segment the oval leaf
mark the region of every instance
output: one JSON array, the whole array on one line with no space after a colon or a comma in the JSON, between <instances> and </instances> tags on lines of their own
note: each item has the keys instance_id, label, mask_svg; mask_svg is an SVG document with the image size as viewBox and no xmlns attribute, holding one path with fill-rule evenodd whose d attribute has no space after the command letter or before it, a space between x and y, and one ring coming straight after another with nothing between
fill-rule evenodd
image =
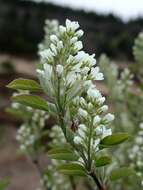
<instances>
[{"instance_id":1,"label":"oval leaf","mask_svg":"<svg viewBox=\"0 0 143 190\"><path fill-rule=\"evenodd\" d=\"M72 150L64 148L57 148L53 149L49 151L48 152L49 157L53 159L62 160L73 161L77 161L79 158Z\"/></svg>"},{"instance_id":2,"label":"oval leaf","mask_svg":"<svg viewBox=\"0 0 143 190\"><path fill-rule=\"evenodd\" d=\"M117 133L119 134L114 134L106 137L102 139L101 143L99 144L101 145L110 146L119 144L129 139L130 136L126 133Z\"/></svg>"},{"instance_id":3,"label":"oval leaf","mask_svg":"<svg viewBox=\"0 0 143 190\"><path fill-rule=\"evenodd\" d=\"M33 80L29 79L25 79L19 78L21 79L16 79L9 83L7 86L9 88L17 90L28 90L33 92L38 91L42 91L42 89L40 85L40 84Z\"/></svg>"},{"instance_id":4,"label":"oval leaf","mask_svg":"<svg viewBox=\"0 0 143 190\"><path fill-rule=\"evenodd\" d=\"M96 167L100 167L110 164L112 161L111 157L107 156L103 156L98 158L95 160L95 163Z\"/></svg>"},{"instance_id":5,"label":"oval leaf","mask_svg":"<svg viewBox=\"0 0 143 190\"><path fill-rule=\"evenodd\" d=\"M116 169L111 172L110 178L112 181L119 180L119 179L128 177L132 175L135 175L135 171L133 169L125 167L121 167L123 168Z\"/></svg>"},{"instance_id":6,"label":"oval leaf","mask_svg":"<svg viewBox=\"0 0 143 190\"><path fill-rule=\"evenodd\" d=\"M73 163L69 164L65 164L61 165L58 169L59 169L60 173L67 175L78 176L86 176L87 175L86 172L85 168L81 165L77 163Z\"/></svg>"},{"instance_id":7,"label":"oval leaf","mask_svg":"<svg viewBox=\"0 0 143 190\"><path fill-rule=\"evenodd\" d=\"M48 111L48 105L46 101L47 100L45 100L38 96L34 95L16 95L18 96L13 96L12 99L16 102L18 102L24 105L37 109Z\"/></svg>"}]
</instances>

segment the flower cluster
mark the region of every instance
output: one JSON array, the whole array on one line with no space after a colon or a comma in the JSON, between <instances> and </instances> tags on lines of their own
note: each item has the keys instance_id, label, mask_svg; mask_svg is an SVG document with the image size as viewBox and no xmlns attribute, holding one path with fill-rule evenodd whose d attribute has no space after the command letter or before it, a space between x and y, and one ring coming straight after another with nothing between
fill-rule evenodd
<instances>
[{"instance_id":1,"label":"flower cluster","mask_svg":"<svg viewBox=\"0 0 143 190\"><path fill-rule=\"evenodd\" d=\"M140 130L139 130L137 135L134 140L134 144L132 148L130 148L128 152L129 156L129 157L132 162L131 166L136 169L137 173L137 174L142 180L141 184L142 183L143 186L143 172L142 174L143 168L143 153L142 155L143 149L143 123L140 123L140 127L139 125Z\"/></svg>"},{"instance_id":2,"label":"flower cluster","mask_svg":"<svg viewBox=\"0 0 143 190\"><path fill-rule=\"evenodd\" d=\"M32 153L35 143L39 140L41 133L42 129L45 127L45 123L46 119L48 119L49 116L47 115L45 111L37 110L35 110L30 107L22 105L19 103L12 103L12 109L15 109L16 111L20 111L23 115L24 122L18 130L16 138L20 143L20 150L24 152L27 152ZM30 92L24 92L26 93L20 92L18 93L14 93L13 96L15 96L18 94L27 94ZM24 114L27 113L28 113L28 115Z\"/></svg>"},{"instance_id":3,"label":"flower cluster","mask_svg":"<svg viewBox=\"0 0 143 190\"><path fill-rule=\"evenodd\" d=\"M83 30L76 30L79 28L79 24L76 22L72 22L68 20L66 20L66 27L62 26L59 26L59 33L58 38L55 34L50 36L51 42L50 48L44 50L40 52L41 59L42 59L44 63L43 66L43 70L37 70L38 75L40 79L41 83L44 88L48 88L47 91L51 93L52 97L54 94L54 92L51 92L53 86L56 82L54 77L53 79L53 75L57 75L56 76L61 78L62 77L63 86L64 86L68 89L72 87L76 82L80 80L101 80L103 79L103 74L99 72L99 68L93 66L96 64L96 60L94 58L95 55L89 55L81 50L83 46L81 41L77 40L83 35ZM88 75L89 71L91 73Z\"/></svg>"},{"instance_id":4,"label":"flower cluster","mask_svg":"<svg viewBox=\"0 0 143 190\"><path fill-rule=\"evenodd\" d=\"M109 125L114 119L114 115L107 113L108 107L107 105L104 105L105 97L104 98L92 83L84 97L76 97L73 101L73 106L78 109L78 120L79 124L76 131L74 139L75 144L79 145L80 146L85 150L84 152L87 158L88 150L88 149L90 145L91 156L93 156L98 150L99 152L99 146L100 142L103 138L107 136L112 135L112 131L110 127L109 129Z\"/></svg>"},{"instance_id":5,"label":"flower cluster","mask_svg":"<svg viewBox=\"0 0 143 190\"><path fill-rule=\"evenodd\" d=\"M48 35L47 45L43 43L43 47L41 47L39 52L40 60L40 64L36 71L40 84L32 80L17 80L10 83L8 87L15 88L29 89L33 93L14 97L14 100L32 108L32 114L29 121L19 130L17 139L21 141L24 149L28 149L30 147L35 147L37 139L42 135L45 119L47 118L46 113L53 118L56 126L53 127L49 136L52 141L52 145L48 144L52 149L48 152L50 158L58 160L59 161L51 161L52 165L48 167L47 171L41 172L44 176L43 181L45 188L62 189L64 188L63 184L65 179L59 175L57 171L55 173L53 167L58 167L59 171L63 174L70 175L71 185L75 186L73 180L72 175L81 176L87 176L93 179L99 189L107 189L106 187L104 171L98 168L111 163L111 156L103 154L106 153L105 148L122 143L129 138L128 134L121 133L113 134L110 125L114 119L114 115L108 112L108 107L105 103L105 98L97 88L96 85L96 81L101 81L105 78L96 63L95 54L91 55L83 51L83 45L80 39L84 33L77 22L66 19L65 27L57 23L54 25L56 29ZM33 94L42 90L45 94L45 98L40 96L40 94ZM40 144L46 152L47 145ZM124 79L130 73L126 72L122 78ZM67 184L66 188L71 189L66 178ZM35 162L35 165L38 164L37 157ZM36 109L44 110L44 112L38 111ZM101 175L99 174L98 170L101 170ZM33 84L32 88L30 88L30 84ZM37 149L35 154L39 154ZM56 177L56 181L52 180Z\"/></svg>"},{"instance_id":6,"label":"flower cluster","mask_svg":"<svg viewBox=\"0 0 143 190\"><path fill-rule=\"evenodd\" d=\"M50 42L50 35L53 34L57 34L59 24L57 20L48 20L48 18L45 22L45 25L44 30L45 34L43 42L39 44L39 51L41 51L45 49L45 48L49 48Z\"/></svg>"},{"instance_id":7,"label":"flower cluster","mask_svg":"<svg viewBox=\"0 0 143 190\"><path fill-rule=\"evenodd\" d=\"M105 99L97 89L93 81L100 81L104 79L103 75L100 71L99 67L96 64L95 54L91 55L82 51L83 46L81 41L79 39L84 33L79 27L78 22L73 22L67 19L66 22L66 26L59 26L58 35L51 35L50 38L51 41L50 48L44 50L40 52L41 59L43 63L43 69L37 69L38 76L41 84L43 88L48 95L52 99L50 105L55 106L56 113L60 113L59 120L59 125L62 129L66 138L66 129L63 127L67 126L67 127L76 125L77 130L73 129L74 133L74 137L73 141L76 146L80 145L80 149L84 150L85 157L90 156L91 160L94 153L99 150L99 143L103 138L112 134L112 130L108 127L111 121L114 120L114 115L107 113L108 107L107 105L104 105ZM90 155L87 155L90 150Z\"/></svg>"},{"instance_id":8,"label":"flower cluster","mask_svg":"<svg viewBox=\"0 0 143 190\"><path fill-rule=\"evenodd\" d=\"M30 151L34 148L34 144L38 141L41 134L40 135L40 131L44 128L45 124L45 120L49 117L44 113L46 112L39 110L35 110L30 120L23 124L22 125L19 129L17 135L16 139L20 142L20 150L25 152L26 151ZM34 111L32 110L31 110L32 112Z\"/></svg>"}]
</instances>

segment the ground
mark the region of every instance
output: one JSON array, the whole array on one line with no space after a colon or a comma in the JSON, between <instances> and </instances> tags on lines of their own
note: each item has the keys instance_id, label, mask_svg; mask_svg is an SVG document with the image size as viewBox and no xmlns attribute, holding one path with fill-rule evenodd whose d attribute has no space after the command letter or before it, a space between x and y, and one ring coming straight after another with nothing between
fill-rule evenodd
<instances>
[{"instance_id":1,"label":"ground","mask_svg":"<svg viewBox=\"0 0 143 190\"><path fill-rule=\"evenodd\" d=\"M7 190L36 190L37 187L39 187L39 177L38 173L35 168L31 161L27 156L23 155L21 155L18 151L18 144L16 140L15 141L16 132L16 128L12 126L7 126L9 127L2 127L1 130L0 134L1 132L0 139L1 137L0 146L0 178L6 177L10 177L11 182Z\"/></svg>"}]
</instances>

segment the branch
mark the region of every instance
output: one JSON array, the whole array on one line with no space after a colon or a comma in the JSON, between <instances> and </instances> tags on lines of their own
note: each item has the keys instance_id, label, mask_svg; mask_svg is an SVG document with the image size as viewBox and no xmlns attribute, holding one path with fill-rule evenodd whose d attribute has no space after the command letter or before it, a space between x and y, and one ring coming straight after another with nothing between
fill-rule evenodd
<instances>
[{"instance_id":1,"label":"branch","mask_svg":"<svg viewBox=\"0 0 143 190\"><path fill-rule=\"evenodd\" d=\"M40 175L40 178L44 177L43 176L43 171L41 167L38 159L34 159L32 160ZM44 184L43 185L43 190L50 190L46 188Z\"/></svg>"},{"instance_id":2,"label":"branch","mask_svg":"<svg viewBox=\"0 0 143 190\"><path fill-rule=\"evenodd\" d=\"M100 181L97 177L95 173L96 172L92 172L88 175L90 175L96 184L99 190L107 190L107 188L102 185Z\"/></svg>"}]
</instances>

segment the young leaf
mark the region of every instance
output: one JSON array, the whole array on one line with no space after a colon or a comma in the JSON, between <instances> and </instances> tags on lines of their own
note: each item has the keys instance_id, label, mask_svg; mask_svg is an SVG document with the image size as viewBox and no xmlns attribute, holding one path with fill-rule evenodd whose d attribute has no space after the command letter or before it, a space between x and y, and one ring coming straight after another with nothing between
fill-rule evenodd
<instances>
[{"instance_id":1,"label":"young leaf","mask_svg":"<svg viewBox=\"0 0 143 190\"><path fill-rule=\"evenodd\" d=\"M19 78L20 79L16 79L9 83L7 86L9 88L17 90L28 90L32 92L42 91L42 89L40 85L40 84L33 80L29 79L25 79Z\"/></svg>"},{"instance_id":2,"label":"young leaf","mask_svg":"<svg viewBox=\"0 0 143 190\"><path fill-rule=\"evenodd\" d=\"M60 148L55 148L49 151L48 152L49 157L53 159L62 160L73 161L77 161L79 157L71 150L66 148L62 148L58 147Z\"/></svg>"},{"instance_id":3,"label":"young leaf","mask_svg":"<svg viewBox=\"0 0 143 190\"><path fill-rule=\"evenodd\" d=\"M121 167L123 168L116 169L111 172L110 178L112 181L119 180L119 179L128 177L132 175L135 175L135 171L133 169L125 167Z\"/></svg>"},{"instance_id":4,"label":"young leaf","mask_svg":"<svg viewBox=\"0 0 143 190\"><path fill-rule=\"evenodd\" d=\"M6 112L14 116L14 117L24 119L22 118L27 118L31 117L31 116L30 112L25 113L24 111L19 109L13 108L12 108L9 107L5 109Z\"/></svg>"},{"instance_id":5,"label":"young leaf","mask_svg":"<svg viewBox=\"0 0 143 190\"><path fill-rule=\"evenodd\" d=\"M118 134L114 134L106 137L102 139L102 140L100 144L100 145L105 146L111 146L119 144L129 139L130 136L126 133L116 133Z\"/></svg>"},{"instance_id":6,"label":"young leaf","mask_svg":"<svg viewBox=\"0 0 143 190\"><path fill-rule=\"evenodd\" d=\"M78 176L86 176L86 174L87 176L86 171L83 166L77 163L73 163L69 164L65 164L61 165L58 169L59 169L60 173L67 175Z\"/></svg>"},{"instance_id":7,"label":"young leaf","mask_svg":"<svg viewBox=\"0 0 143 190\"><path fill-rule=\"evenodd\" d=\"M47 100L45 100L38 96L34 95L16 95L18 96L13 96L12 99L16 102L18 102L24 105L37 109L48 111L48 105L46 101Z\"/></svg>"},{"instance_id":8,"label":"young leaf","mask_svg":"<svg viewBox=\"0 0 143 190\"><path fill-rule=\"evenodd\" d=\"M95 160L95 163L96 167L100 167L110 164L112 161L111 157L107 156L102 156L98 158Z\"/></svg>"}]
</instances>

